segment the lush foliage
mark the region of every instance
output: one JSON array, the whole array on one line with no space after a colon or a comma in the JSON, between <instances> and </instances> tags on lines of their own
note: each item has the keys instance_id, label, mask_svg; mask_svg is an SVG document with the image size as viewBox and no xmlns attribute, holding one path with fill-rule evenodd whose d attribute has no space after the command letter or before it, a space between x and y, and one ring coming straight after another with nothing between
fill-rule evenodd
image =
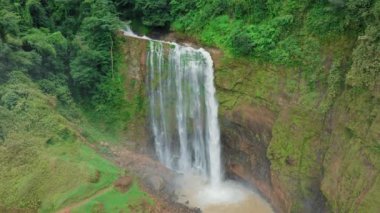
<instances>
[{"instance_id":1,"label":"lush foliage","mask_svg":"<svg viewBox=\"0 0 380 213\"><path fill-rule=\"evenodd\" d=\"M168 0L165 13L171 16L168 20L171 30L184 33L197 39L202 45L218 47L224 51L224 57L217 61L216 83L222 112L248 106L268 108L276 114L272 131L272 138L269 144L267 155L271 163L271 172L286 190L292 201L291 212L312 212L326 203L330 211L358 212L374 212L380 207L376 200L379 193L379 142L380 48L380 0L289 0L285 1L271 0ZM157 17L148 15L144 8L136 9L136 1L129 1L130 19L150 20L148 26L161 26L153 24ZM121 12L126 8L119 8Z\"/></svg>"},{"instance_id":2,"label":"lush foliage","mask_svg":"<svg viewBox=\"0 0 380 213\"><path fill-rule=\"evenodd\" d=\"M116 34L121 26L112 1L105 0L97 1L79 1L75 0L63 1L41 1L37 0L19 1L1 1L0 38L0 82L6 82L8 74L14 70L23 71L39 82L42 88L46 93L56 95L60 101L59 104L65 104L72 95L76 101L90 111L99 114L100 121L107 123L111 129L113 121L125 121L128 117L128 113L124 110L125 104L123 97L123 84L117 70L118 41ZM64 90L60 85L66 85Z\"/></svg>"},{"instance_id":3,"label":"lush foliage","mask_svg":"<svg viewBox=\"0 0 380 213\"><path fill-rule=\"evenodd\" d=\"M14 207L33 211L37 209L52 211L77 199L81 199L110 184L121 173L118 169L101 158L87 147L79 144L81 133L94 141L101 139L114 140L115 135L105 136L95 127L86 124L81 126L82 132L77 131L82 115L76 106L81 106L88 118L97 121L102 129L122 129L129 118L143 103L138 95L134 94L136 104L126 103L125 83L117 70L127 67L122 62L117 31L121 26L118 15L124 19L133 19L133 24L146 25L142 28L161 28L182 32L194 37L203 45L220 47L226 54L222 65L216 73L217 86L224 88L218 95L223 110L230 110L239 104L263 105L279 115L273 126L273 138L268 149L268 155L273 172L277 172L279 180L286 184L287 189L301 199L313 200L315 185L321 186L318 190L327 198L333 211L356 211L378 209L379 180L375 175L379 170L379 131L380 19L380 0L184 0L51 0L0 0L0 207ZM109 201L128 199L112 190L94 199L76 211L93 209L97 202L106 201L110 204L106 209L121 208L118 204ZM356 200L374 177L377 183L363 199L359 210L354 207ZM302 209L302 203L297 203L292 207L292 211L307 212L311 209ZM336 157L341 161L339 173L335 173ZM130 195L133 201L136 194L143 195L134 187ZM339 190L332 191L336 185L338 181Z\"/></svg>"},{"instance_id":4,"label":"lush foliage","mask_svg":"<svg viewBox=\"0 0 380 213\"><path fill-rule=\"evenodd\" d=\"M0 212L12 212L16 211L27 212L54 212L67 205L82 200L107 187L112 188L112 183L122 174L121 170L84 144L101 140L120 141L118 133L125 128L129 116L128 105L124 96L124 83L119 73L121 59L117 34L121 23L118 18L112 0L88 0L84 1L72 0L61 1L29 0L0 0ZM123 194L119 193L105 194L104 199L118 199L125 206L127 202ZM146 196L135 186L132 193L135 200ZM89 120L95 120L98 125L94 126Z\"/></svg>"},{"instance_id":5,"label":"lush foliage","mask_svg":"<svg viewBox=\"0 0 380 213\"><path fill-rule=\"evenodd\" d=\"M266 0L212 0L208 1L198 0L186 0L182 1L174 0L163 0L159 1L147 0L114 0L124 7L119 7L121 13L128 11L130 15L125 17L131 19L142 19L144 24L148 26L164 26L170 24L173 30L185 32L193 35L205 44L220 47L237 56L248 56L255 59L292 67L300 65L314 67L316 62L315 57L309 55L318 53L324 47L316 42L333 40L341 35L354 39L359 35L363 34L368 25L375 27L379 21L379 1L373 0L335 0L323 1L301 0L280 1ZM310 52L310 54L303 54L303 52Z\"/></svg>"},{"instance_id":6,"label":"lush foliage","mask_svg":"<svg viewBox=\"0 0 380 213\"><path fill-rule=\"evenodd\" d=\"M1 208L22 209L26 211L34 211L40 209L46 212L50 212L67 204L90 194L112 183L119 175L121 171L116 167L96 154L93 150L80 142L75 124L70 122L55 110L58 100L53 96L44 94L33 81L20 71L14 71L9 74L9 82L0 86L0 173L0 211L9 212ZM70 106L67 110L78 117L78 112L74 106ZM96 179L98 172L102 178ZM65 90L58 87L59 90Z\"/></svg>"},{"instance_id":7,"label":"lush foliage","mask_svg":"<svg viewBox=\"0 0 380 213\"><path fill-rule=\"evenodd\" d=\"M379 83L380 79L380 69L379 71L380 63L380 35L379 33L380 25L369 25L366 30L364 35L359 38L359 45L355 49L353 53L353 64L347 76L348 83L353 86L357 86L367 88L375 93Z\"/></svg>"},{"instance_id":8,"label":"lush foliage","mask_svg":"<svg viewBox=\"0 0 380 213\"><path fill-rule=\"evenodd\" d=\"M130 19L134 18L139 17L144 25L154 27L154 26L163 27L168 25L172 20L172 16L170 13L170 9L169 0L154 0L156 1L148 0L113 0L119 9L122 17L126 19Z\"/></svg>"}]
</instances>

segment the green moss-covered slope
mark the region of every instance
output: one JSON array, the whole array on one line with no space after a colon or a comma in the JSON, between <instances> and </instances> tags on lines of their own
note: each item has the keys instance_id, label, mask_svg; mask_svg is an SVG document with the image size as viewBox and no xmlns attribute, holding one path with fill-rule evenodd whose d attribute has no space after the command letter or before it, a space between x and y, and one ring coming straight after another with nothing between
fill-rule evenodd
<instances>
[{"instance_id":1,"label":"green moss-covered slope","mask_svg":"<svg viewBox=\"0 0 380 213\"><path fill-rule=\"evenodd\" d=\"M271 172L277 176L292 198L293 202L291 209L296 212L304 212L308 201L319 199L315 196L321 196L325 198L328 206L335 212L376 212L380 205L376 198L379 192L379 171L380 154L378 150L380 138L379 113L380 104L378 96L378 88L372 90L349 85L344 71L338 76L341 80L336 87L337 81L333 79L336 71L334 65L329 66L323 63L319 65L328 76L327 83L317 82L310 88L308 78L303 76L298 69L285 69L270 65L239 59L232 59L227 57L222 60L222 66L216 70L216 82L218 89L218 97L221 104L222 115L235 110L240 106L249 105L268 108L273 111L276 115L272 131L272 138L269 144L267 155L271 164ZM325 57L328 64L328 57L340 57L336 53ZM331 93L331 87L339 88ZM352 72L351 68L348 73Z\"/></svg>"}]
</instances>

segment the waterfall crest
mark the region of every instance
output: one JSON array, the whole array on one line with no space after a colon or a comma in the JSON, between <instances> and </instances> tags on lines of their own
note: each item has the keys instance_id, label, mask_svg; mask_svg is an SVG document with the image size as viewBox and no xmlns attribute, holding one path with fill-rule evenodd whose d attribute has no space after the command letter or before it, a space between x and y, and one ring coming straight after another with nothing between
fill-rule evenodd
<instances>
[{"instance_id":1,"label":"waterfall crest","mask_svg":"<svg viewBox=\"0 0 380 213\"><path fill-rule=\"evenodd\" d=\"M171 45L165 45L161 41L150 40L147 61L151 125L154 138L156 152L159 159L162 162L169 168L185 173L195 172L201 176L209 178L211 184L216 185L222 181L222 175L220 151L220 133L218 121L218 105L215 96L213 62L209 53L203 49L196 49L179 45L175 43L168 43Z\"/></svg>"}]
</instances>

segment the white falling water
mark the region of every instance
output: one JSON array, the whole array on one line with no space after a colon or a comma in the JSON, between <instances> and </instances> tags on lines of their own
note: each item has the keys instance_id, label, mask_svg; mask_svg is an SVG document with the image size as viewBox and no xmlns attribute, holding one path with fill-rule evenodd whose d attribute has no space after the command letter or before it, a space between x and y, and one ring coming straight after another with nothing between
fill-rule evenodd
<instances>
[{"instance_id":1,"label":"white falling water","mask_svg":"<svg viewBox=\"0 0 380 213\"><path fill-rule=\"evenodd\" d=\"M185 174L182 178L178 179L178 188L184 203L190 202L197 207L201 207L203 212L258 212L269 213L273 212L268 204L257 195L248 189L232 181L224 181L221 160L220 133L218 121L218 106L215 96L213 62L209 53L203 49L196 49L179 45L171 42L157 41L144 36L135 35L128 26L125 35L149 41L149 49L146 63L148 72L149 102L151 125L154 138L156 153L160 161L170 168ZM199 177L206 178L211 184L205 184Z\"/></svg>"},{"instance_id":2,"label":"white falling water","mask_svg":"<svg viewBox=\"0 0 380 213\"><path fill-rule=\"evenodd\" d=\"M156 153L159 159L169 168L185 173L196 172L201 175L209 178L212 185L219 185L222 179L220 148L220 132L218 122L218 105L215 96L213 62L209 53L203 49L196 49L179 45L174 43L166 43L150 40L150 45L148 53L147 61L150 102L150 107L151 123L154 137Z\"/></svg>"}]
</instances>

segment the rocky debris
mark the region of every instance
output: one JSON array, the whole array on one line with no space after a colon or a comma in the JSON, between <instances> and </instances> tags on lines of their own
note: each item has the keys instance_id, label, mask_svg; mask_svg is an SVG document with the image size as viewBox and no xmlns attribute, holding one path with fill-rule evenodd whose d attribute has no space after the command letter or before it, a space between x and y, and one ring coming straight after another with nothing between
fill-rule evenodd
<instances>
[{"instance_id":1,"label":"rocky debris","mask_svg":"<svg viewBox=\"0 0 380 213\"><path fill-rule=\"evenodd\" d=\"M130 151L124 147L112 147L110 152L114 155L114 159L119 166L125 168L129 171L137 176L142 183L154 193L165 192L170 191L168 182L174 178L174 176L171 171L164 166L158 162L145 155Z\"/></svg>"},{"instance_id":2,"label":"rocky debris","mask_svg":"<svg viewBox=\"0 0 380 213\"><path fill-rule=\"evenodd\" d=\"M136 153L135 151L131 151L126 147L114 147L110 146L110 148L112 155L111 159L118 165L128 170L129 174L134 174L138 179L140 184L144 191L148 193L155 202L155 206L146 205L141 203L135 205L140 205L136 208L144 209L144 212L163 213L186 213L201 212L199 208L191 208L183 204L176 202L177 198L171 184L170 184L175 176L172 171L167 168L160 163L148 156L148 155Z\"/></svg>"},{"instance_id":3,"label":"rocky debris","mask_svg":"<svg viewBox=\"0 0 380 213\"><path fill-rule=\"evenodd\" d=\"M155 192L159 192L165 188L165 183L163 179L162 177L161 179L161 177L157 175L152 175L154 176L150 176L146 178L146 182L148 182L151 187Z\"/></svg>"},{"instance_id":4,"label":"rocky debris","mask_svg":"<svg viewBox=\"0 0 380 213\"><path fill-rule=\"evenodd\" d=\"M124 176L120 177L114 184L114 187L118 190L124 193L127 192L132 184L133 180L130 176Z\"/></svg>"},{"instance_id":5,"label":"rocky debris","mask_svg":"<svg viewBox=\"0 0 380 213\"><path fill-rule=\"evenodd\" d=\"M128 209L129 208L131 212L157 212L154 210L154 206L150 205L146 200L145 200L141 201L141 202L128 205Z\"/></svg>"}]
</instances>

